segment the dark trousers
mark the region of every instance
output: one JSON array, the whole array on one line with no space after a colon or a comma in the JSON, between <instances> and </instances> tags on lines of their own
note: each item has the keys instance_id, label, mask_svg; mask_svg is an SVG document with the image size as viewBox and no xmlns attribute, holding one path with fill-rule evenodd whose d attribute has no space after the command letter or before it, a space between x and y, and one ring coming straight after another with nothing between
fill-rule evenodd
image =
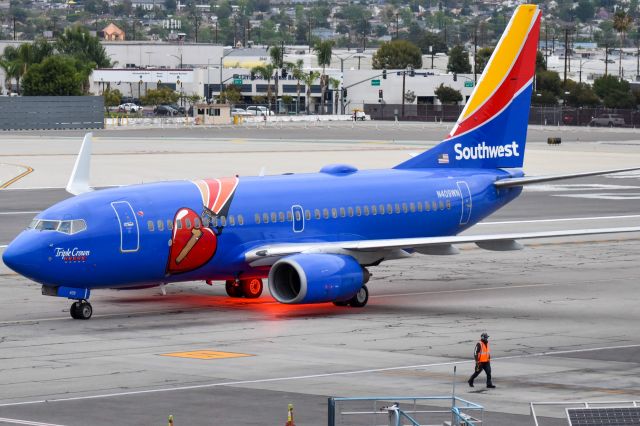
<instances>
[{"instance_id":1,"label":"dark trousers","mask_svg":"<svg viewBox=\"0 0 640 426\"><path fill-rule=\"evenodd\" d=\"M487 379L487 385L491 385L492 384L491 375L491 369L490 362L477 362L474 374L470 377L469 382L473 383L474 379L478 376L479 376L483 369L485 371Z\"/></svg>"}]
</instances>

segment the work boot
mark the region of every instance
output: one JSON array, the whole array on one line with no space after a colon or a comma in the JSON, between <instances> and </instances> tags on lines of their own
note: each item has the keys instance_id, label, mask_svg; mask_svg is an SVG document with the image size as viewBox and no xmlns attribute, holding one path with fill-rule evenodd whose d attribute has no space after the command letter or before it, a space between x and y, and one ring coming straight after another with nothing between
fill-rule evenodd
<instances>
[{"instance_id":1,"label":"work boot","mask_svg":"<svg viewBox=\"0 0 640 426\"><path fill-rule=\"evenodd\" d=\"M471 380L468 380L468 385L473 388L474 386L473 380L469 379Z\"/></svg>"},{"instance_id":2,"label":"work boot","mask_svg":"<svg viewBox=\"0 0 640 426\"><path fill-rule=\"evenodd\" d=\"M496 386L492 384L489 384L485 387L490 388L496 388Z\"/></svg>"}]
</instances>

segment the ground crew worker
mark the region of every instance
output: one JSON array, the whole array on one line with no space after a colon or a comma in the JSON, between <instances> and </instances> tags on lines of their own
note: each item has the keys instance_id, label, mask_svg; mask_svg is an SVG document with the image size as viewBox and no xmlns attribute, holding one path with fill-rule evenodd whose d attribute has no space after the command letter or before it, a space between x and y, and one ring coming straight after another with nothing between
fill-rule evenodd
<instances>
[{"instance_id":1,"label":"ground crew worker","mask_svg":"<svg viewBox=\"0 0 640 426\"><path fill-rule=\"evenodd\" d=\"M487 379L487 388L494 388L496 387L492 384L490 358L490 350L488 340L489 336L486 332L482 332L480 341L476 344L474 352L475 363L475 371L468 381L469 387L474 387L474 380L484 369Z\"/></svg>"}]
</instances>

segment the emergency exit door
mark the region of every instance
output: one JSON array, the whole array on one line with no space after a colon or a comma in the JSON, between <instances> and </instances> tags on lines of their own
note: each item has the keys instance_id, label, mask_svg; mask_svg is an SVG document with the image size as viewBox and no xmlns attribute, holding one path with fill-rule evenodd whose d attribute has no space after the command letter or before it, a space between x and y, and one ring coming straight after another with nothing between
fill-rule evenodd
<instances>
[{"instance_id":1,"label":"emergency exit door","mask_svg":"<svg viewBox=\"0 0 640 426\"><path fill-rule=\"evenodd\" d=\"M456 182L461 195L461 215L459 225L465 225L469 222L472 210L472 199L469 186L464 180Z\"/></svg>"}]
</instances>

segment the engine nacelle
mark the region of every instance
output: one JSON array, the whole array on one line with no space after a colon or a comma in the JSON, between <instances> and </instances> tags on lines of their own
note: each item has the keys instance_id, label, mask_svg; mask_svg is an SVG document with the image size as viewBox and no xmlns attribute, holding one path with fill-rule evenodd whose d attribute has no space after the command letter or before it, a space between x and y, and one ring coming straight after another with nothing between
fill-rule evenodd
<instances>
[{"instance_id":1,"label":"engine nacelle","mask_svg":"<svg viewBox=\"0 0 640 426\"><path fill-rule=\"evenodd\" d=\"M331 254L297 254L282 258L273 265L269 274L269 288L272 296L279 302L289 304L319 303L348 300L356 294L369 278L368 272L351 256Z\"/></svg>"}]
</instances>

